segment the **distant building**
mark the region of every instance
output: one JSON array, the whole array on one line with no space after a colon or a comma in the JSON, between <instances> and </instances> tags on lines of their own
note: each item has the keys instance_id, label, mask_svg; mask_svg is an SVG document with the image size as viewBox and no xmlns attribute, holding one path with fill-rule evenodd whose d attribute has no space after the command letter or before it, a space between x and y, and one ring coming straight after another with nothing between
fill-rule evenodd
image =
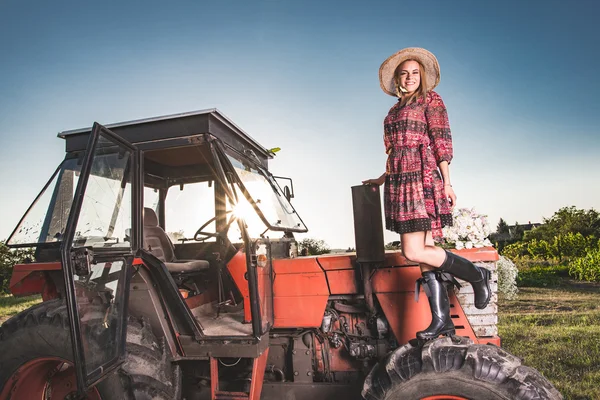
<instances>
[{"instance_id":1,"label":"distant building","mask_svg":"<svg viewBox=\"0 0 600 400\"><path fill-rule=\"evenodd\" d=\"M539 227L543 225L542 223L532 223L530 220L528 223L524 224L507 225L507 232L505 231L501 233L495 232L490 235L490 240L493 242L498 244L500 249L506 244L513 242L517 240L521 240L524 232L529 231L535 228Z\"/></svg>"},{"instance_id":2,"label":"distant building","mask_svg":"<svg viewBox=\"0 0 600 400\"><path fill-rule=\"evenodd\" d=\"M512 237L519 236L519 230L521 234L526 231L529 231L533 229L543 225L542 223L532 223L530 220L527 224L523 224L509 225L508 228L510 236Z\"/></svg>"}]
</instances>

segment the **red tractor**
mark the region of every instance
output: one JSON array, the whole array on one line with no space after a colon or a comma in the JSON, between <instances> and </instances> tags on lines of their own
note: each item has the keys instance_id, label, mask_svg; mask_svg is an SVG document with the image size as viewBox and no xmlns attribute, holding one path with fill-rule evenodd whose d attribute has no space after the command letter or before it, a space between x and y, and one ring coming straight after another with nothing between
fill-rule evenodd
<instances>
[{"instance_id":1,"label":"red tractor","mask_svg":"<svg viewBox=\"0 0 600 400\"><path fill-rule=\"evenodd\" d=\"M455 296L451 296L457 334L423 343L413 339L416 331L427 326L430 316L425 295L415 302L413 286L420 274L418 265L409 262L398 252L384 252L378 187L362 186L352 187L357 253L299 257L294 235L308 230L289 200L294 196L291 180L272 176L267 167L272 154L215 109L65 132L58 134L66 142L66 156L6 242L12 248L33 248L31 261L14 266L10 289L15 296L41 293L43 302L11 318L0 327L0 400L45 399L298 399L561 399L560 394L538 372L521 364L520 360L498 347L500 338L476 336Z\"/></svg>"}]
</instances>

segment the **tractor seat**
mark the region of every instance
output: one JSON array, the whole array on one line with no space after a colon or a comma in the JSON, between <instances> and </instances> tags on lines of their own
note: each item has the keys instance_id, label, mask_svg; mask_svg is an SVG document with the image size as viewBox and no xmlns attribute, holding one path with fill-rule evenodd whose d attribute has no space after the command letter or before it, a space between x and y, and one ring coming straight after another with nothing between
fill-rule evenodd
<instances>
[{"instance_id":1,"label":"tractor seat","mask_svg":"<svg viewBox=\"0 0 600 400\"><path fill-rule=\"evenodd\" d=\"M188 274L204 270L209 269L210 265L208 261L204 260L179 260L175 258L174 247L171 241L163 229L159 226L157 217L155 211L149 208L144 208L143 222L144 244L144 249L148 251L164 263L168 270L173 274Z\"/></svg>"}]
</instances>

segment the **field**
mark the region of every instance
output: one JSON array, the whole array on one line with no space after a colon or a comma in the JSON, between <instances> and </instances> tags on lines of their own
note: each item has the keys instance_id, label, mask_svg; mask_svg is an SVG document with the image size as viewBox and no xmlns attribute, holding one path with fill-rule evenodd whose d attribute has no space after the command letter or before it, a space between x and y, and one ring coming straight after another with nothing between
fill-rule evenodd
<instances>
[{"instance_id":1,"label":"field","mask_svg":"<svg viewBox=\"0 0 600 400\"><path fill-rule=\"evenodd\" d=\"M12 316L28 308L41 301L41 296L33 296L29 297L17 298L7 295L0 295L0 324Z\"/></svg>"},{"instance_id":2,"label":"field","mask_svg":"<svg viewBox=\"0 0 600 400\"><path fill-rule=\"evenodd\" d=\"M600 399L600 284L576 282L563 278L557 287L530 287L520 288L517 300L500 299L499 304L499 333L502 339L502 346L515 355L524 359L524 363L538 370L555 385L565 398L575 400Z\"/></svg>"}]
</instances>

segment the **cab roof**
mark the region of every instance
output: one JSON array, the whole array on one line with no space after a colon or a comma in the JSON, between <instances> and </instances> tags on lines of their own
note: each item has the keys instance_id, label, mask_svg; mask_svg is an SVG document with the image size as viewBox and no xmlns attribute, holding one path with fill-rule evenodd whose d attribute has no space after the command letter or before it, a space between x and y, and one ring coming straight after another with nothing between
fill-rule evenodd
<instances>
[{"instance_id":1,"label":"cab roof","mask_svg":"<svg viewBox=\"0 0 600 400\"><path fill-rule=\"evenodd\" d=\"M174 139L192 139L201 135L209 134L219 139L227 145L243 154L251 150L266 164L267 159L273 158L273 154L261 145L217 109L213 108L202 110L110 124L104 126L131 143L143 148L145 144L152 144L153 148L160 146L159 142L164 142L166 147L171 147L167 143ZM85 150L92 128L82 128L84 129L69 130L58 133L58 137L66 140L66 152L75 152Z\"/></svg>"}]
</instances>

